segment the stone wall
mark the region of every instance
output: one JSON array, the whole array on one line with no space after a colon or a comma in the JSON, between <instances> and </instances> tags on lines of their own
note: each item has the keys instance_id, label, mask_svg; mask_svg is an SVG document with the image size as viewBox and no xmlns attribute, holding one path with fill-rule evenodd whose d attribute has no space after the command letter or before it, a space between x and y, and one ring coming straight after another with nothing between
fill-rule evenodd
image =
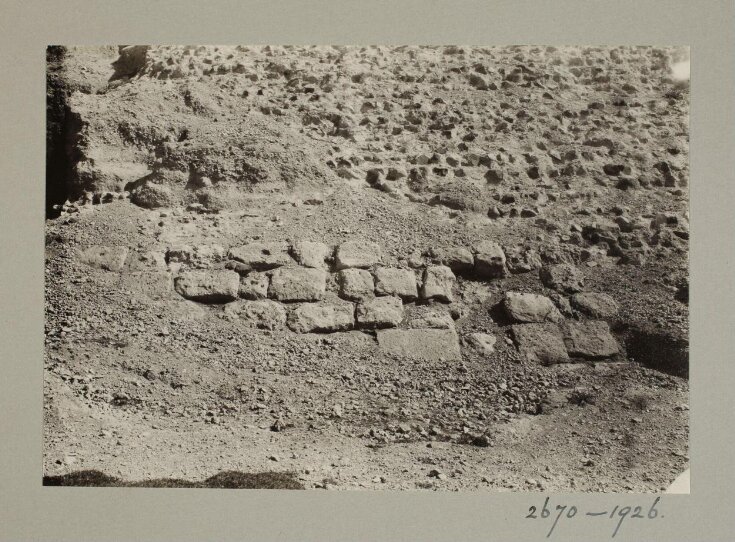
<instances>
[{"instance_id":1,"label":"stone wall","mask_svg":"<svg viewBox=\"0 0 735 542\"><path fill-rule=\"evenodd\" d=\"M226 249L219 245L171 246L163 253L131 253L127 248L92 246L78 255L82 262L112 272L131 273L141 278L154 275L175 294L193 302L210 305L223 305L224 317L236 320L249 328L300 333L327 333L361 330L376 333L379 345L386 353L426 359L460 359L461 352L454 320L461 315L462 284L456 277L492 282L509 275L504 248L489 240L470 247L429 250L424 260L402 268L393 264L380 245L361 239L352 239L333 247L316 241L278 242L254 242ZM546 364L568 362L572 358L599 360L616 356L621 350L606 321L617 317L618 305L609 295L585 291L584 275L570 263L539 267L539 282L554 293L550 297L533 293L506 291L500 305L504 323L521 355L531 362ZM465 339L491 355L496 336L476 333Z\"/></svg>"}]
</instances>

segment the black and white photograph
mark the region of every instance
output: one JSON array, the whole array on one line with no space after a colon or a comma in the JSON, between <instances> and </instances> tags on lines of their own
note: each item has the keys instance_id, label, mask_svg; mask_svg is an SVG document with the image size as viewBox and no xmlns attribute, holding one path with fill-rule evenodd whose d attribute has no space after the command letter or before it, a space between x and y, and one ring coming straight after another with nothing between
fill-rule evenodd
<instances>
[{"instance_id":1,"label":"black and white photograph","mask_svg":"<svg viewBox=\"0 0 735 542\"><path fill-rule=\"evenodd\" d=\"M689 47L676 45L280 45L74 45L49 45L46 54L46 169L43 403L42 485L424 492L689 493Z\"/></svg>"}]
</instances>

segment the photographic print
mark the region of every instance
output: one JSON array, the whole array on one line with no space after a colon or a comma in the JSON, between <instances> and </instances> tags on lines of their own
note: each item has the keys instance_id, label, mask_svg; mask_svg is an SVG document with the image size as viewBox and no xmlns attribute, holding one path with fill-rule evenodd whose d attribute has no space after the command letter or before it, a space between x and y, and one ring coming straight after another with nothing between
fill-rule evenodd
<instances>
[{"instance_id":1,"label":"photographic print","mask_svg":"<svg viewBox=\"0 0 735 542\"><path fill-rule=\"evenodd\" d=\"M687 47L617 46L509 46L60 45L47 47L46 225L43 481L45 485L247 488L256 489L655 493L666 491L680 475L676 490L688 492L689 389L688 268L689 218L689 52Z\"/></svg>"}]
</instances>

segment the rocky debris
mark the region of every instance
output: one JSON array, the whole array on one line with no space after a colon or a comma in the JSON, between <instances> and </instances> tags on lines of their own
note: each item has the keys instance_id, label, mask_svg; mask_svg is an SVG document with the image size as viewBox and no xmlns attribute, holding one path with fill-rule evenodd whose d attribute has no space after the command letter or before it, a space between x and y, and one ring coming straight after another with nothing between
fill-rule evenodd
<instances>
[{"instance_id":1,"label":"rocky debris","mask_svg":"<svg viewBox=\"0 0 735 542\"><path fill-rule=\"evenodd\" d=\"M292 264L293 260L289 254L289 248L288 244L275 242L276 243L253 243L229 249L228 258L239 263L238 270L248 271L250 270L265 271Z\"/></svg>"},{"instance_id":2,"label":"rocky debris","mask_svg":"<svg viewBox=\"0 0 735 542\"><path fill-rule=\"evenodd\" d=\"M547 287L563 293L572 294L584 290L584 275L578 268L571 264L565 263L541 267L539 272L539 276L543 284Z\"/></svg>"},{"instance_id":3,"label":"rocky debris","mask_svg":"<svg viewBox=\"0 0 735 542\"><path fill-rule=\"evenodd\" d=\"M346 299L356 301L374 296L374 288L375 288L373 276L369 271L361 269L349 268L343 270L338 273L338 277L340 292L340 296Z\"/></svg>"},{"instance_id":4,"label":"rocky debris","mask_svg":"<svg viewBox=\"0 0 735 542\"><path fill-rule=\"evenodd\" d=\"M524 323L559 322L564 318L549 297L541 295L529 293L511 292L506 292L503 302L505 310L509 317L515 322Z\"/></svg>"},{"instance_id":5,"label":"rocky debris","mask_svg":"<svg viewBox=\"0 0 735 542\"><path fill-rule=\"evenodd\" d=\"M431 250L430 254L434 261L440 264L448 267L456 274L462 274L471 272L474 267L474 259L473 255L468 249L461 247L452 247L450 248L435 248Z\"/></svg>"},{"instance_id":6,"label":"rocky debris","mask_svg":"<svg viewBox=\"0 0 735 542\"><path fill-rule=\"evenodd\" d=\"M397 296L408 302L413 301L418 297L418 292L415 273L410 270L398 268L378 267L373 273L375 280L375 293L380 296Z\"/></svg>"},{"instance_id":7,"label":"rocky debris","mask_svg":"<svg viewBox=\"0 0 735 542\"><path fill-rule=\"evenodd\" d=\"M604 320L614 318L619 313L619 306L615 300L607 294L603 293L584 292L575 294L570 298L570 305L583 314L591 318Z\"/></svg>"},{"instance_id":8,"label":"rocky debris","mask_svg":"<svg viewBox=\"0 0 735 542\"><path fill-rule=\"evenodd\" d=\"M533 271L542 267L543 263L539 254L533 249L521 246L517 246L505 250L508 270L513 274L525 273Z\"/></svg>"},{"instance_id":9,"label":"rocky debris","mask_svg":"<svg viewBox=\"0 0 735 542\"><path fill-rule=\"evenodd\" d=\"M470 343L474 346L481 352L486 355L489 355L495 353L495 343L497 342L497 338L495 335L487 333L471 333L468 338Z\"/></svg>"},{"instance_id":10,"label":"rocky debris","mask_svg":"<svg viewBox=\"0 0 735 542\"><path fill-rule=\"evenodd\" d=\"M225 307L226 312L236 314L245 323L256 328L263 329L272 330L280 328L286 323L286 309L280 303L270 300L261 300L259 301L243 301L227 304Z\"/></svg>"},{"instance_id":11,"label":"rocky debris","mask_svg":"<svg viewBox=\"0 0 735 542\"><path fill-rule=\"evenodd\" d=\"M270 279L267 273L263 272L250 272L250 273L240 278L239 297L250 300L258 300L267 298Z\"/></svg>"},{"instance_id":12,"label":"rocky debris","mask_svg":"<svg viewBox=\"0 0 735 542\"><path fill-rule=\"evenodd\" d=\"M123 270L129 251L128 247L116 246L99 246L95 245L84 250L79 253L79 260L88 265L101 269L110 271L119 272Z\"/></svg>"},{"instance_id":13,"label":"rocky debris","mask_svg":"<svg viewBox=\"0 0 735 542\"><path fill-rule=\"evenodd\" d=\"M619 353L619 345L611 333L607 322L600 320L592 320L588 321L568 321L564 328L564 340L569 355L581 357L588 359L602 359L611 357Z\"/></svg>"},{"instance_id":14,"label":"rocky debris","mask_svg":"<svg viewBox=\"0 0 735 542\"><path fill-rule=\"evenodd\" d=\"M530 362L546 365L568 362L569 358L562 333L557 325L552 323L530 323L513 325L512 330L513 336L520 353Z\"/></svg>"},{"instance_id":15,"label":"rocky debris","mask_svg":"<svg viewBox=\"0 0 735 542\"><path fill-rule=\"evenodd\" d=\"M394 356L435 361L442 360L452 361L461 359L461 353L457 334L454 330L436 329L391 329L387 330L378 330L377 337L379 346L383 352Z\"/></svg>"},{"instance_id":16,"label":"rocky debris","mask_svg":"<svg viewBox=\"0 0 735 542\"><path fill-rule=\"evenodd\" d=\"M391 296L382 296L358 304L356 310L356 316L357 324L361 327L372 329L379 328L395 327L399 325L403 318L403 305L400 298Z\"/></svg>"},{"instance_id":17,"label":"rocky debris","mask_svg":"<svg viewBox=\"0 0 735 542\"><path fill-rule=\"evenodd\" d=\"M506 257L504 252L498 243L491 241L484 241L475 246L474 271L477 276L490 279L497 278L502 278L506 276L508 272L506 264Z\"/></svg>"},{"instance_id":18,"label":"rocky debris","mask_svg":"<svg viewBox=\"0 0 735 542\"><path fill-rule=\"evenodd\" d=\"M443 302L450 303L454 300L454 296L453 291L456 286L456 278L450 268L446 266L427 266L424 272L421 290L421 298L424 300L435 300Z\"/></svg>"},{"instance_id":19,"label":"rocky debris","mask_svg":"<svg viewBox=\"0 0 735 542\"><path fill-rule=\"evenodd\" d=\"M337 248L335 258L335 265L337 270L341 270L349 268L361 268L366 269L378 264L382 258L382 250L380 246L373 242L361 240L351 240L340 244Z\"/></svg>"},{"instance_id":20,"label":"rocky debris","mask_svg":"<svg viewBox=\"0 0 735 542\"><path fill-rule=\"evenodd\" d=\"M341 303L304 303L293 309L288 316L287 324L290 329L299 333L345 331L353 328L355 321L355 309L352 303L345 302Z\"/></svg>"},{"instance_id":21,"label":"rocky debris","mask_svg":"<svg viewBox=\"0 0 735 542\"><path fill-rule=\"evenodd\" d=\"M277 300L285 302L294 302L317 301L323 298L326 290L326 271L321 269L307 268L279 268L272 272L268 295Z\"/></svg>"},{"instance_id":22,"label":"rocky debris","mask_svg":"<svg viewBox=\"0 0 735 542\"><path fill-rule=\"evenodd\" d=\"M225 303L236 300L239 294L240 277L237 273L227 270L209 270L205 271L184 271L174 278L174 290L185 298L203 303Z\"/></svg>"},{"instance_id":23,"label":"rocky debris","mask_svg":"<svg viewBox=\"0 0 735 542\"><path fill-rule=\"evenodd\" d=\"M303 266L313 268L324 268L329 249L324 243L308 241L300 241L293 244L292 251L293 255L297 262Z\"/></svg>"}]
</instances>

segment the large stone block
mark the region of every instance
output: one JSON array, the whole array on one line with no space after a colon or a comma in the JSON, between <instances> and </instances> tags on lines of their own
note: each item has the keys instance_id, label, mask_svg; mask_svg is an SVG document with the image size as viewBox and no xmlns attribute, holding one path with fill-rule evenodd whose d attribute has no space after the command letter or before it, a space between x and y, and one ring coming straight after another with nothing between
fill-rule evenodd
<instances>
[{"instance_id":1,"label":"large stone block","mask_svg":"<svg viewBox=\"0 0 735 542\"><path fill-rule=\"evenodd\" d=\"M403 357L435 361L442 360L458 360L462 358L457 334L454 330L440 329L389 329L377 331L377 337L380 349L387 354Z\"/></svg>"},{"instance_id":2,"label":"large stone block","mask_svg":"<svg viewBox=\"0 0 735 542\"><path fill-rule=\"evenodd\" d=\"M280 268L273 271L268 292L269 297L286 302L313 301L318 301L324 296L326 288L326 272L320 269L306 268Z\"/></svg>"},{"instance_id":3,"label":"large stone block","mask_svg":"<svg viewBox=\"0 0 735 542\"><path fill-rule=\"evenodd\" d=\"M573 295L570 299L571 306L580 312L590 317L598 319L606 319L615 317L618 314L619 306L615 300L609 295L602 293L585 292Z\"/></svg>"},{"instance_id":4,"label":"large stone block","mask_svg":"<svg viewBox=\"0 0 735 542\"><path fill-rule=\"evenodd\" d=\"M540 363L546 365L568 362L569 358L561 332L558 326L551 323L528 323L530 324L513 325L512 330L515 342L521 354L530 362Z\"/></svg>"},{"instance_id":5,"label":"large stone block","mask_svg":"<svg viewBox=\"0 0 735 542\"><path fill-rule=\"evenodd\" d=\"M379 267L375 271L374 275L375 279L375 294L380 295L397 296L406 301L414 301L418 296L418 292L415 274L411 270L396 268Z\"/></svg>"},{"instance_id":6,"label":"large stone block","mask_svg":"<svg viewBox=\"0 0 735 542\"><path fill-rule=\"evenodd\" d=\"M500 245L491 241L484 241L475 246L475 257L474 272L479 276L485 278L504 278L508 273L505 253Z\"/></svg>"},{"instance_id":7,"label":"large stone block","mask_svg":"<svg viewBox=\"0 0 735 542\"><path fill-rule=\"evenodd\" d=\"M443 307L435 306L428 306L416 305L411 307L406 316L405 321L406 327L417 329L423 328L446 329L455 329L454 321L448 309Z\"/></svg>"},{"instance_id":8,"label":"large stone block","mask_svg":"<svg viewBox=\"0 0 735 542\"><path fill-rule=\"evenodd\" d=\"M423 284L421 290L421 297L425 300L436 300L451 303L454 299L453 291L456 284L456 278L450 268L443 266L429 266L424 270Z\"/></svg>"},{"instance_id":9,"label":"large stone block","mask_svg":"<svg viewBox=\"0 0 735 542\"><path fill-rule=\"evenodd\" d=\"M307 303L299 306L292 310L288 317L288 325L291 330L301 333L316 332L330 332L350 330L354 327L354 315L355 309L352 303L345 302L332 304L324 303Z\"/></svg>"},{"instance_id":10,"label":"large stone block","mask_svg":"<svg viewBox=\"0 0 735 542\"><path fill-rule=\"evenodd\" d=\"M252 243L229 249L228 258L240 264L238 267L240 271L256 270L261 271L270 270L293 263L293 260L289 254L289 247L287 243L277 242L269 243Z\"/></svg>"},{"instance_id":11,"label":"large stone block","mask_svg":"<svg viewBox=\"0 0 735 542\"><path fill-rule=\"evenodd\" d=\"M611 333L608 325L605 321L595 320L590 321L568 321L564 330L564 339L569 355L582 357L588 359L603 359L613 356L619 352L619 345Z\"/></svg>"},{"instance_id":12,"label":"large stone block","mask_svg":"<svg viewBox=\"0 0 735 542\"><path fill-rule=\"evenodd\" d=\"M343 243L337 247L335 258L336 269L340 270L348 268L368 268L380 263L382 256L382 250L380 246L372 242L361 240L351 240Z\"/></svg>"},{"instance_id":13,"label":"large stone block","mask_svg":"<svg viewBox=\"0 0 735 542\"><path fill-rule=\"evenodd\" d=\"M123 268L129 252L129 248L122 246L102 246L96 245L88 248L80 252L78 257L82 262L94 267L111 271L120 272Z\"/></svg>"},{"instance_id":14,"label":"large stone block","mask_svg":"<svg viewBox=\"0 0 735 542\"><path fill-rule=\"evenodd\" d=\"M436 248L432 249L431 254L435 261L450 268L454 273L459 274L471 272L474 266L474 258L472 253L468 249L461 247L454 247L450 248Z\"/></svg>"},{"instance_id":15,"label":"large stone block","mask_svg":"<svg viewBox=\"0 0 735 542\"><path fill-rule=\"evenodd\" d=\"M554 322L560 322L564 318L551 300L545 296L530 293L506 292L503 303L505 310L509 317L516 322L527 323Z\"/></svg>"},{"instance_id":16,"label":"large stone block","mask_svg":"<svg viewBox=\"0 0 735 542\"><path fill-rule=\"evenodd\" d=\"M362 327L373 329L378 328L396 327L400 323L403 318L403 306L400 298L391 296L378 297L357 305L356 314L357 323Z\"/></svg>"},{"instance_id":17,"label":"large stone block","mask_svg":"<svg viewBox=\"0 0 735 542\"><path fill-rule=\"evenodd\" d=\"M174 287L177 293L188 299L204 303L225 303L237 299L240 283L240 277L237 273L227 270L212 270L208 271L188 271L180 274L174 280Z\"/></svg>"},{"instance_id":18,"label":"large stone block","mask_svg":"<svg viewBox=\"0 0 735 542\"><path fill-rule=\"evenodd\" d=\"M266 298L270 281L268 274L264 272L251 272L246 276L240 278L239 297L251 300L258 300Z\"/></svg>"},{"instance_id":19,"label":"large stone block","mask_svg":"<svg viewBox=\"0 0 735 542\"><path fill-rule=\"evenodd\" d=\"M228 313L234 313L242 319L243 323L257 328L264 329L273 330L283 326L286 322L286 310L283 305L277 302L269 300L261 300L259 301L247 301L229 304L226 307ZM236 305L231 308L230 305Z\"/></svg>"},{"instance_id":20,"label":"large stone block","mask_svg":"<svg viewBox=\"0 0 735 542\"><path fill-rule=\"evenodd\" d=\"M374 281L373 276L368 270L351 268L340 271L338 275L338 279L340 287L340 296L350 300L360 300L374 296Z\"/></svg>"},{"instance_id":21,"label":"large stone block","mask_svg":"<svg viewBox=\"0 0 735 542\"><path fill-rule=\"evenodd\" d=\"M166 259L169 264L174 263L186 264L187 266L199 268L205 268L223 259L226 253L225 249L221 245L213 244L211 245L180 245L169 247L166 253Z\"/></svg>"},{"instance_id":22,"label":"large stone block","mask_svg":"<svg viewBox=\"0 0 735 542\"><path fill-rule=\"evenodd\" d=\"M329 250L326 244L320 242L304 241L299 241L293 244L292 253L297 262L305 267L316 268L320 269L325 267L325 261Z\"/></svg>"},{"instance_id":23,"label":"large stone block","mask_svg":"<svg viewBox=\"0 0 735 542\"><path fill-rule=\"evenodd\" d=\"M564 263L542 267L539 271L539 277L543 284L547 287L564 293L571 294L584 290L584 276L582 272L572 264Z\"/></svg>"}]
</instances>

